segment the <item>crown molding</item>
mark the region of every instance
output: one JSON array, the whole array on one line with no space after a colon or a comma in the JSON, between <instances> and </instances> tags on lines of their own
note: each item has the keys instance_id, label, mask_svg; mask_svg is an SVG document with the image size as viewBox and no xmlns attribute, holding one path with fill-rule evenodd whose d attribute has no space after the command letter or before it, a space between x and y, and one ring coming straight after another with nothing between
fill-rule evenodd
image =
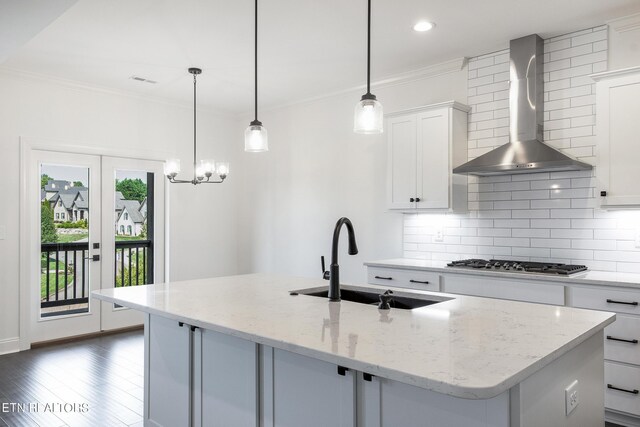
<instances>
[{"instance_id":1,"label":"crown molding","mask_svg":"<svg viewBox=\"0 0 640 427\"><path fill-rule=\"evenodd\" d=\"M616 32L621 33L632 31L640 29L640 12L635 14L626 16L607 21L608 26L609 25L610 29Z\"/></svg>"},{"instance_id":2,"label":"crown molding","mask_svg":"<svg viewBox=\"0 0 640 427\"><path fill-rule=\"evenodd\" d=\"M640 74L640 66L632 67L602 72L589 75L594 81L599 81L608 79L613 78L622 77L628 75L635 75Z\"/></svg>"}]
</instances>

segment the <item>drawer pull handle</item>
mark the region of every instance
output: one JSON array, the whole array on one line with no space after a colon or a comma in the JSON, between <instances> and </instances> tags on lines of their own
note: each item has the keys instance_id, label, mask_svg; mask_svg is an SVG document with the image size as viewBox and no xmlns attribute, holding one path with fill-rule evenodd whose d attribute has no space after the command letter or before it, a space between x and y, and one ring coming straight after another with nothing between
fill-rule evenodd
<instances>
[{"instance_id":1,"label":"drawer pull handle","mask_svg":"<svg viewBox=\"0 0 640 427\"><path fill-rule=\"evenodd\" d=\"M629 343L634 344L638 344L638 339L634 339L630 340L626 339L618 338L611 336L608 335L606 338L609 340L611 340Z\"/></svg>"},{"instance_id":2,"label":"drawer pull handle","mask_svg":"<svg viewBox=\"0 0 640 427\"><path fill-rule=\"evenodd\" d=\"M423 281L415 280L411 279L410 282L411 283L430 284L429 283L429 281Z\"/></svg>"},{"instance_id":3,"label":"drawer pull handle","mask_svg":"<svg viewBox=\"0 0 640 427\"><path fill-rule=\"evenodd\" d=\"M391 277L376 276L373 278L377 279L386 280L393 280L393 278Z\"/></svg>"},{"instance_id":4,"label":"drawer pull handle","mask_svg":"<svg viewBox=\"0 0 640 427\"><path fill-rule=\"evenodd\" d=\"M607 388L610 389L616 390L632 394L637 395L640 393L640 391L636 389L632 390L625 389L616 387L611 384L607 384Z\"/></svg>"},{"instance_id":5,"label":"drawer pull handle","mask_svg":"<svg viewBox=\"0 0 640 427\"><path fill-rule=\"evenodd\" d=\"M636 301L630 302L613 300L611 299L607 299L606 301L607 303L618 304L630 305L634 306L638 306L639 303Z\"/></svg>"}]
</instances>

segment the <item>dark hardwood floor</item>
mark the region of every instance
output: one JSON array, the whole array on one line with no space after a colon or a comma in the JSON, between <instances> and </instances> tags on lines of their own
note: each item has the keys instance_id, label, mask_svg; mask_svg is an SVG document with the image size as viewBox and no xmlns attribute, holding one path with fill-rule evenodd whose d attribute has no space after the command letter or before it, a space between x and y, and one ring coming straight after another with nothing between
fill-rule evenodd
<instances>
[{"instance_id":1,"label":"dark hardwood floor","mask_svg":"<svg viewBox=\"0 0 640 427\"><path fill-rule=\"evenodd\" d=\"M143 332L139 330L62 344L53 345L18 353L0 356L0 426L40 426L47 427L70 426L103 426L107 427L142 426L143 408L143 355L144 351ZM22 404L39 403L37 412L4 411L3 404L18 403ZM82 404L88 409L82 413ZM77 411L71 410L74 403Z\"/></svg>"}]
</instances>

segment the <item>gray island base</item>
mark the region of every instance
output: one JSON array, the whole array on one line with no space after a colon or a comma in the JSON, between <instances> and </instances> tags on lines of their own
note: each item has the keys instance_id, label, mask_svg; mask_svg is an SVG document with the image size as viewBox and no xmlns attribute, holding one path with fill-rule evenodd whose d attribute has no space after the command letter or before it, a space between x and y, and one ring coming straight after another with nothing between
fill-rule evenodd
<instances>
[{"instance_id":1,"label":"gray island base","mask_svg":"<svg viewBox=\"0 0 640 427\"><path fill-rule=\"evenodd\" d=\"M262 274L256 274L95 291L93 297L145 312L145 425L152 426L453 426L537 427L542 426L604 426L603 361L603 328L616 318L612 313L429 292L411 291L443 302L412 310L379 310L373 306L344 301L337 303L306 295L289 296L290 290L327 285L321 280Z\"/></svg>"}]
</instances>

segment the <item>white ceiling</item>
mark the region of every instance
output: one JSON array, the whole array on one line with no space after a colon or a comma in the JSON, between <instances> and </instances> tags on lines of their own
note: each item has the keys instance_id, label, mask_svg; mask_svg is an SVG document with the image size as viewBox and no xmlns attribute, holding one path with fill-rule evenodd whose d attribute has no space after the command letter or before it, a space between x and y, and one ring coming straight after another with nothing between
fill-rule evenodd
<instances>
[{"instance_id":1,"label":"white ceiling","mask_svg":"<svg viewBox=\"0 0 640 427\"><path fill-rule=\"evenodd\" d=\"M191 100L191 77L185 70L191 65L205 69L198 82L199 103L234 114L251 112L253 91L253 0L80 0L56 20L12 54L1 65L13 69L47 75L97 86L129 91L184 102ZM510 39L534 33L546 37L602 24L607 20L640 11L639 0L373 0L372 23L372 80L465 56L472 56L507 47ZM260 5L260 104L266 107L288 103L364 84L366 68L366 0L263 0ZM436 29L426 33L415 33L411 27L421 17L436 23ZM133 74L158 81L155 85L129 80Z\"/></svg>"}]
</instances>

